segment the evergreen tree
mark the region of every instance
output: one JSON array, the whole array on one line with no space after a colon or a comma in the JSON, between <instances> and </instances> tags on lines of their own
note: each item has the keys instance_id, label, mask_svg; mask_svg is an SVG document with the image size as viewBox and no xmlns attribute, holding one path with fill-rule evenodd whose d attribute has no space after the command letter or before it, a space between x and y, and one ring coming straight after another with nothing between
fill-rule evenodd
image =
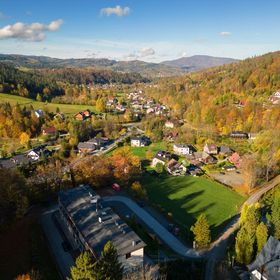
<instances>
[{"instance_id":1,"label":"evergreen tree","mask_svg":"<svg viewBox=\"0 0 280 280\"><path fill-rule=\"evenodd\" d=\"M210 231L209 226L206 215L203 212L198 218L195 224L191 227L191 231L194 233L194 237L196 244L198 248L203 248L208 246L211 241L211 235Z\"/></svg>"},{"instance_id":2,"label":"evergreen tree","mask_svg":"<svg viewBox=\"0 0 280 280\"><path fill-rule=\"evenodd\" d=\"M98 280L121 280L122 278L123 273L123 269L119 261L118 260L118 256L117 251L112 242L110 241L105 244L100 260L98 262L98 266L97 270Z\"/></svg>"},{"instance_id":3,"label":"evergreen tree","mask_svg":"<svg viewBox=\"0 0 280 280\"><path fill-rule=\"evenodd\" d=\"M85 252L80 254L76 260L75 262L75 266L71 267L71 280L96 280L97 278L95 277L94 270L95 264L90 253L86 251Z\"/></svg>"},{"instance_id":4,"label":"evergreen tree","mask_svg":"<svg viewBox=\"0 0 280 280\"><path fill-rule=\"evenodd\" d=\"M263 248L267 241L268 235L268 229L266 225L262 222L261 222L258 226L256 230L257 249L257 251L258 255L259 254Z\"/></svg>"},{"instance_id":5,"label":"evergreen tree","mask_svg":"<svg viewBox=\"0 0 280 280\"><path fill-rule=\"evenodd\" d=\"M253 254L253 247L255 238L252 238L248 233L245 227L242 227L238 232L236 237L235 250L236 254L236 258L239 263L243 263L248 264L251 262Z\"/></svg>"},{"instance_id":6,"label":"evergreen tree","mask_svg":"<svg viewBox=\"0 0 280 280\"><path fill-rule=\"evenodd\" d=\"M274 233L274 237L279 240L280 238L280 192L276 192L273 203L271 207L271 218L270 220L273 226Z\"/></svg>"}]
</instances>

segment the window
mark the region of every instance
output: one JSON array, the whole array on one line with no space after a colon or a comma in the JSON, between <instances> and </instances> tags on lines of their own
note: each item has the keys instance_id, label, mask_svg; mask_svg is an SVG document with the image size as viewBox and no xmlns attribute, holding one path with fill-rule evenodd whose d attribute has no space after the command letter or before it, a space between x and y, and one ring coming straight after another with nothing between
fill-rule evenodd
<instances>
[{"instance_id":1,"label":"window","mask_svg":"<svg viewBox=\"0 0 280 280\"><path fill-rule=\"evenodd\" d=\"M131 257L131 253L127 253L126 255L126 259L130 258Z\"/></svg>"}]
</instances>

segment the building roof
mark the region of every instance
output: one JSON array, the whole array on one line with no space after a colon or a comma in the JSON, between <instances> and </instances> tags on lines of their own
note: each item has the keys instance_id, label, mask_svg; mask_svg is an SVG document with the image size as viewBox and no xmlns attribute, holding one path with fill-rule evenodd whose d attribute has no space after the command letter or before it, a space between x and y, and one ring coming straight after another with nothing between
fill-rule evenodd
<instances>
[{"instance_id":1,"label":"building roof","mask_svg":"<svg viewBox=\"0 0 280 280\"><path fill-rule=\"evenodd\" d=\"M279 241L271 236L270 236L267 242L262 250L254 262L247 266L249 270L249 271L260 270L264 272L266 276L267 279L280 279L280 241Z\"/></svg>"},{"instance_id":2,"label":"building roof","mask_svg":"<svg viewBox=\"0 0 280 280\"><path fill-rule=\"evenodd\" d=\"M95 150L96 146L94 143L88 142L79 142L78 147L78 149L84 149Z\"/></svg>"},{"instance_id":3,"label":"building roof","mask_svg":"<svg viewBox=\"0 0 280 280\"><path fill-rule=\"evenodd\" d=\"M89 186L81 186L76 188L59 192L59 199L87 243L95 254L100 255L105 244L109 241L113 243L118 252L118 255L124 255L142 248L146 245L126 223L122 221L118 215L109 207L102 206L102 199L99 203L96 210L96 202L92 203L93 199L98 197L96 195ZM102 222L98 221L101 217Z\"/></svg>"},{"instance_id":4,"label":"building roof","mask_svg":"<svg viewBox=\"0 0 280 280\"><path fill-rule=\"evenodd\" d=\"M53 127L47 127L43 129L43 132L46 134L52 134L56 133L56 128L52 126Z\"/></svg>"},{"instance_id":5,"label":"building roof","mask_svg":"<svg viewBox=\"0 0 280 280\"><path fill-rule=\"evenodd\" d=\"M193 149L193 146L192 145L184 144L174 144L174 147L179 148L186 148Z\"/></svg>"}]
</instances>

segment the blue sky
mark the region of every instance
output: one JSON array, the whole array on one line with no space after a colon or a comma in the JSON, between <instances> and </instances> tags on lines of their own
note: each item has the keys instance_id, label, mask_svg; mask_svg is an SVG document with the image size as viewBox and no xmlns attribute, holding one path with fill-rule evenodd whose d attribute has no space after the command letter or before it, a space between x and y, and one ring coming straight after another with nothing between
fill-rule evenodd
<instances>
[{"instance_id":1,"label":"blue sky","mask_svg":"<svg viewBox=\"0 0 280 280\"><path fill-rule=\"evenodd\" d=\"M21 0L0 0L0 53L10 53L36 55L43 55L62 58L78 57L104 57L121 60L137 59L156 62L186 56L201 54L238 58L244 58L280 49L280 23L279 16L280 0L156 0L117 0Z\"/></svg>"}]
</instances>

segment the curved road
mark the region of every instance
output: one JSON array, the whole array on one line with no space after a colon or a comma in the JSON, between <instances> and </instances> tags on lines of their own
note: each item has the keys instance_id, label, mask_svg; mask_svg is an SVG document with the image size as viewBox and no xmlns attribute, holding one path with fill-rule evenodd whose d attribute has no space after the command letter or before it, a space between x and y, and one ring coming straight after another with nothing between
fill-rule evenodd
<instances>
[{"instance_id":1,"label":"curved road","mask_svg":"<svg viewBox=\"0 0 280 280\"><path fill-rule=\"evenodd\" d=\"M124 204L145 224L156 233L161 240L171 248L178 254L184 257L193 258L200 258L201 256L200 254L191 248L187 247L182 243L172 234L163 226L152 216L148 212L142 208L136 203L127 197L121 196L111 196L109 197L105 197L102 199L106 202L119 202Z\"/></svg>"},{"instance_id":2,"label":"curved road","mask_svg":"<svg viewBox=\"0 0 280 280\"><path fill-rule=\"evenodd\" d=\"M201 258L205 257L208 259L205 278L206 280L210 280L213 278L213 274L216 260L224 257L226 249L228 239L238 226L239 222L240 215L239 214L228 224L223 233L217 240L212 243L210 249L204 253L200 253L196 251L191 248L187 247L181 242L154 218L147 212L136 203L127 197L121 196L111 196L109 197L104 197L103 200L107 202L119 202L125 204L139 219L156 233L161 240L171 248L178 254L184 257L191 258ZM280 175L270 181L265 185L248 198L243 205L248 204L248 205L256 203L265 193L272 189L276 186L280 184Z\"/></svg>"}]
</instances>

